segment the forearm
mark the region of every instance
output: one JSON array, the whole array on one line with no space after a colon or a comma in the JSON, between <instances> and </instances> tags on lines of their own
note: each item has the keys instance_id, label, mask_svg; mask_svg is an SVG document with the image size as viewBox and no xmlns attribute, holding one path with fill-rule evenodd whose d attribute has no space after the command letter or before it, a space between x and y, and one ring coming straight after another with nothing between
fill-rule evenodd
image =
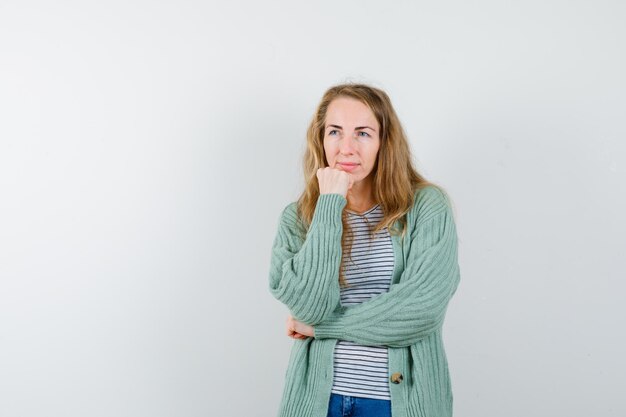
<instances>
[{"instance_id":1,"label":"forearm","mask_svg":"<svg viewBox=\"0 0 626 417\"><path fill-rule=\"evenodd\" d=\"M342 227L341 214L346 202L345 198L338 194L327 194L319 197L312 221L304 241L295 233L294 213L284 213L273 247L270 274L270 290L274 296L288 307L295 318L307 324L318 324L334 311L339 302L339 290L338 277L342 251L341 246Z\"/></svg>"},{"instance_id":2,"label":"forearm","mask_svg":"<svg viewBox=\"0 0 626 417\"><path fill-rule=\"evenodd\" d=\"M441 278L447 282L443 283L436 293L430 293L428 297L417 295L414 299L406 298L399 300L393 299L393 293L383 294L361 305L339 309L328 315L324 321L314 327L314 334L317 339L330 338L346 340L365 345L384 345L392 347L400 347L412 345L442 327L448 303L456 288L458 281L458 272L450 271L449 275Z\"/></svg>"},{"instance_id":3,"label":"forearm","mask_svg":"<svg viewBox=\"0 0 626 417\"><path fill-rule=\"evenodd\" d=\"M406 266L398 283L391 286L389 292L377 296L359 305L337 309L322 322L315 326L315 338L333 338L347 340L362 344L384 345L396 347L410 345L431 334L442 326L448 303L457 288L460 276L458 264L456 230L449 211L445 210L421 226L412 242Z\"/></svg>"}]
</instances>

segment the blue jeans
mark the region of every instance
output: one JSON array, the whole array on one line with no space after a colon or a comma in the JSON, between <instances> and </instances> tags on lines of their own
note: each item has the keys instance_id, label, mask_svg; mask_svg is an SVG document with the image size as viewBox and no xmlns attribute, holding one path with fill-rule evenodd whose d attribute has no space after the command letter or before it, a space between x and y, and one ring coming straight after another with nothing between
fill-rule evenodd
<instances>
[{"instance_id":1,"label":"blue jeans","mask_svg":"<svg viewBox=\"0 0 626 417\"><path fill-rule=\"evenodd\" d=\"M331 393L327 417L391 417L391 402L388 400L382 400L347 396Z\"/></svg>"}]
</instances>

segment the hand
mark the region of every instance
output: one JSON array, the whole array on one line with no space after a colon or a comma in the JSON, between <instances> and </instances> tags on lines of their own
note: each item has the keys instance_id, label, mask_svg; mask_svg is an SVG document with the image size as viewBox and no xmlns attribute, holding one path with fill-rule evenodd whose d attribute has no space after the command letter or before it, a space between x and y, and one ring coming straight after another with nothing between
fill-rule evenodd
<instances>
[{"instance_id":1,"label":"hand","mask_svg":"<svg viewBox=\"0 0 626 417\"><path fill-rule=\"evenodd\" d=\"M331 194L335 193L340 194L346 197L353 184L353 180L352 175L342 170L328 167L318 169L316 176L317 176L320 190L320 194Z\"/></svg>"},{"instance_id":2,"label":"hand","mask_svg":"<svg viewBox=\"0 0 626 417\"><path fill-rule=\"evenodd\" d=\"M300 322L289 315L287 319L286 327L287 331L287 336L296 339L305 339L309 337L314 337L314 329L313 327Z\"/></svg>"}]
</instances>

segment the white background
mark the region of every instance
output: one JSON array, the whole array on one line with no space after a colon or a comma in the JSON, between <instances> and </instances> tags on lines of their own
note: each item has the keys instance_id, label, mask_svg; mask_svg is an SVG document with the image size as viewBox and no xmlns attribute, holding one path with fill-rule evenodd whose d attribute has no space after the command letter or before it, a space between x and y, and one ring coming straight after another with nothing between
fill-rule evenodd
<instances>
[{"instance_id":1,"label":"white background","mask_svg":"<svg viewBox=\"0 0 626 417\"><path fill-rule=\"evenodd\" d=\"M315 2L73 1L0 1L0 415L4 417L274 416L278 407L291 341L282 334L287 311L268 291L269 254L281 209L299 196L305 129L324 90L337 82L364 81L387 90L409 135L418 169L452 195L458 228L461 284L449 307L444 331L455 399L455 415L472 417L533 416L625 416L625 346L626 127L626 5L620 1L327 1Z\"/></svg>"}]
</instances>

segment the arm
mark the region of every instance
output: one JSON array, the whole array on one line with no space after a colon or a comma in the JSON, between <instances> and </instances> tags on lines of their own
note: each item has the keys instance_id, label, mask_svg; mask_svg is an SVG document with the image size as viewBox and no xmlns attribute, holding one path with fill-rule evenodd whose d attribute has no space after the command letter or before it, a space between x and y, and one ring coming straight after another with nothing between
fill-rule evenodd
<instances>
[{"instance_id":1,"label":"arm","mask_svg":"<svg viewBox=\"0 0 626 417\"><path fill-rule=\"evenodd\" d=\"M292 204L283 211L276 237L273 244L269 280L270 291L274 297L286 305L297 320L309 324L318 324L334 311L339 303L339 287L338 278L342 252L341 242L342 228L341 214L347 202L341 194L324 194L319 196L312 221L304 240L300 235L297 224L296 205Z\"/></svg>"},{"instance_id":2,"label":"arm","mask_svg":"<svg viewBox=\"0 0 626 417\"><path fill-rule=\"evenodd\" d=\"M410 237L410 247L404 270L398 283L391 286L389 292L377 296L359 305L338 309L323 322L315 326L315 337L347 340L366 345L386 345L392 347L401 347L410 345L431 334L442 326L448 302L456 290L459 280L459 269L457 257L457 238L455 225L450 207L439 198L440 204L431 204L428 209L428 219L417 224Z\"/></svg>"}]
</instances>

